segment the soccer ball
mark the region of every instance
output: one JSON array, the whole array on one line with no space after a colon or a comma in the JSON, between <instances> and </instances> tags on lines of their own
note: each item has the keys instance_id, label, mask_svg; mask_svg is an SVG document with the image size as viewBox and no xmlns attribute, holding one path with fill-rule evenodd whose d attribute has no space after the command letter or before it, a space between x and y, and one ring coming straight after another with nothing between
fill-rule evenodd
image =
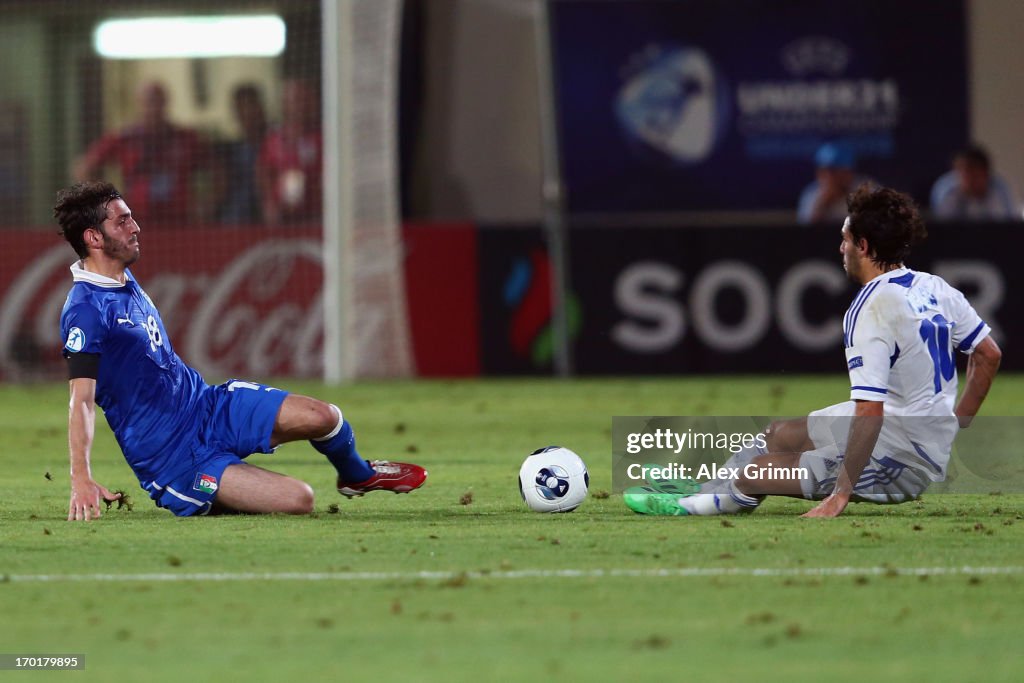
<instances>
[{"instance_id":1,"label":"soccer ball","mask_svg":"<svg viewBox=\"0 0 1024 683\"><path fill-rule=\"evenodd\" d=\"M526 458L521 467L519 475L519 485L520 493L527 506L536 512L569 512L575 509L585 500L589 485L589 474L583 461L576 453L564 447L551 446L539 449Z\"/></svg>"}]
</instances>

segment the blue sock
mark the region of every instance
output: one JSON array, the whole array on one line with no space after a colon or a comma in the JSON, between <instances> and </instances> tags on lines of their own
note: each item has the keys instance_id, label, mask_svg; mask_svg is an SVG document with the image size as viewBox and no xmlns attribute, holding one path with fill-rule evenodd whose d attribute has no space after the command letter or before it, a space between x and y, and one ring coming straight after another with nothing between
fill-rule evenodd
<instances>
[{"instance_id":1,"label":"blue sock","mask_svg":"<svg viewBox=\"0 0 1024 683\"><path fill-rule=\"evenodd\" d=\"M339 419L339 425L334 431L322 438L310 441L314 448L325 455L338 472L340 478L346 483L357 483L365 481L376 473L365 459L361 457L356 449L354 433L349 422L344 420L340 410L335 406L331 407L337 412Z\"/></svg>"}]
</instances>

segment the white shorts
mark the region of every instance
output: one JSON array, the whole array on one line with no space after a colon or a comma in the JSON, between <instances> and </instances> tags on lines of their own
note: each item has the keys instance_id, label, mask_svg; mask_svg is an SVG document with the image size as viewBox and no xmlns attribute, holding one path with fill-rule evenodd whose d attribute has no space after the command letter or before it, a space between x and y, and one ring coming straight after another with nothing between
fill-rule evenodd
<instances>
[{"instance_id":1,"label":"white shorts","mask_svg":"<svg viewBox=\"0 0 1024 683\"><path fill-rule=\"evenodd\" d=\"M942 476L931 476L919 466L922 461L921 453L899 426L899 420L885 419L871 457L855 485L851 500L881 503L899 503L918 498L933 480ZM855 410L855 402L849 401L809 413L807 424L808 434L816 449L801 453L799 465L807 469L810 476L801 481L804 498L819 500L833 493L836 481L846 450L850 427ZM939 475L945 476L941 465L935 465Z\"/></svg>"}]
</instances>

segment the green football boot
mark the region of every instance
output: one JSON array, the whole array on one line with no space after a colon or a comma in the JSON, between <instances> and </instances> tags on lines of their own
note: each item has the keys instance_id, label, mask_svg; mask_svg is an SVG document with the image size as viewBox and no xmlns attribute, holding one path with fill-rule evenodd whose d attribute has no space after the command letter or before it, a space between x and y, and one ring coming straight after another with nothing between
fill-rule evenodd
<instances>
[{"instance_id":1,"label":"green football boot","mask_svg":"<svg viewBox=\"0 0 1024 683\"><path fill-rule=\"evenodd\" d=\"M686 516L690 513L678 503L680 496L675 494L659 492L651 487L643 486L637 486L626 489L623 493L623 499L628 508L639 514L670 516Z\"/></svg>"},{"instance_id":2,"label":"green football boot","mask_svg":"<svg viewBox=\"0 0 1024 683\"><path fill-rule=\"evenodd\" d=\"M649 476L645 481L649 487L660 493L665 493L672 494L678 497L695 494L700 492L700 484L696 481L690 478L678 479L657 479ZM644 464L645 471L650 471L662 467L662 466L654 464Z\"/></svg>"}]
</instances>

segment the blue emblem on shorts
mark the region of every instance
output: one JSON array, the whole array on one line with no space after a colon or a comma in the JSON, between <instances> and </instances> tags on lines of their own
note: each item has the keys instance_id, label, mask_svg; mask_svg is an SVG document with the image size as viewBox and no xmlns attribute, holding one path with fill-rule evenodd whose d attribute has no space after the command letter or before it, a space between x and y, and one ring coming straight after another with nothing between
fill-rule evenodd
<instances>
[{"instance_id":1,"label":"blue emblem on shorts","mask_svg":"<svg viewBox=\"0 0 1024 683\"><path fill-rule=\"evenodd\" d=\"M193 488L204 493L214 494L218 488L218 483L216 478L211 475L200 473L197 474Z\"/></svg>"}]
</instances>

